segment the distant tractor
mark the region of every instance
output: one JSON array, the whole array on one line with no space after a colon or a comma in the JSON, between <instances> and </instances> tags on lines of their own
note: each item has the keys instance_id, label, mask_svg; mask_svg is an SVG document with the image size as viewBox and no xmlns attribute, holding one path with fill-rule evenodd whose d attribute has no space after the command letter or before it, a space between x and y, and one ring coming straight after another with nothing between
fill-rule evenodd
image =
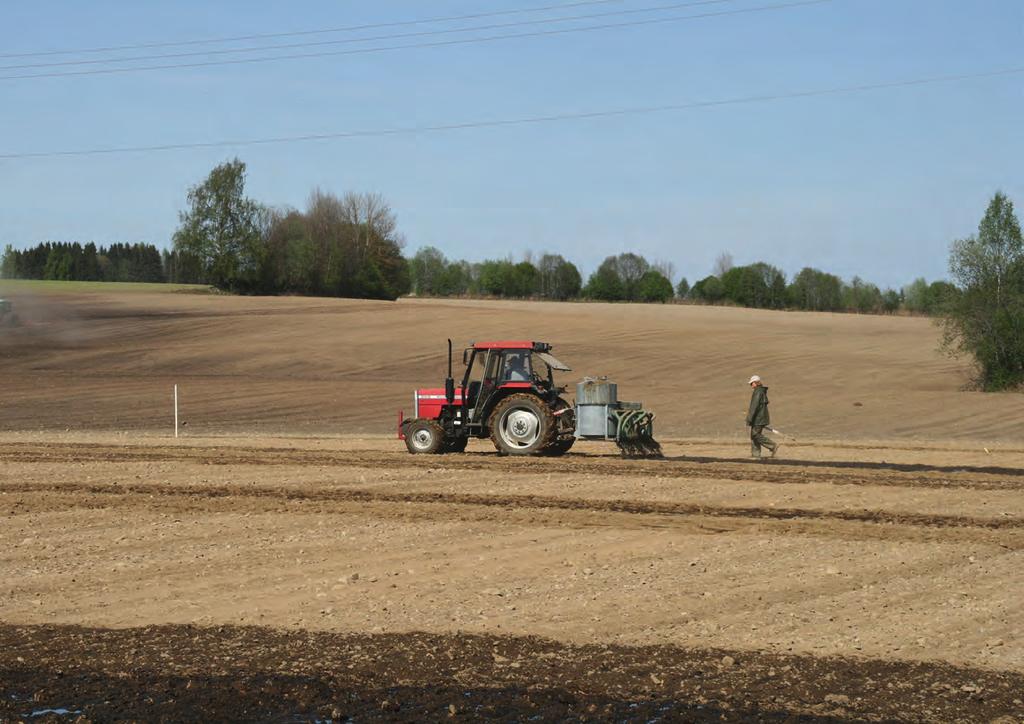
<instances>
[{"instance_id":1,"label":"distant tractor","mask_svg":"<svg viewBox=\"0 0 1024 724\"><path fill-rule=\"evenodd\" d=\"M563 398L567 387L555 385L554 371L567 372L571 369L551 355L551 344L529 341L476 342L463 351L464 374L460 385L456 386L452 370L452 342L448 339L448 374L444 387L419 389L414 392L414 416L409 420L400 415L398 434L412 454L437 454L464 451L470 438L490 438L499 454L522 456L557 456L566 453L578 439L611 441L617 443L624 454L632 456L661 456L660 446L653 439L653 414L642 409L642 404L617 401L617 386L605 379L588 378L577 384L575 405Z\"/></svg>"}]
</instances>

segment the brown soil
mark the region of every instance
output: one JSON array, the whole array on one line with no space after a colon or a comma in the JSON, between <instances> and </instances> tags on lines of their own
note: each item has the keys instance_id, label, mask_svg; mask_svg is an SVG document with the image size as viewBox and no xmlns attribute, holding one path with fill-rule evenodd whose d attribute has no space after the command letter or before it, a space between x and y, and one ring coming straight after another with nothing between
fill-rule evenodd
<instances>
[{"instance_id":1,"label":"brown soil","mask_svg":"<svg viewBox=\"0 0 1024 724\"><path fill-rule=\"evenodd\" d=\"M657 414L658 437L743 438L748 376L756 371L770 385L774 424L798 438L979 441L972 449L1019 443L1024 411L1016 395L988 395L964 390L970 368L939 353L939 330L924 318L796 313L673 305L626 305L424 300L385 302L135 293L30 295L21 290L11 295L25 326L0 333L5 388L0 415L0 430L166 430L171 422L171 385L179 384L183 417L193 433L378 434L392 429L399 408L410 414L412 389L443 383L447 337L458 346L489 337L547 340L574 370L559 380L568 385L585 375L609 375L619 383L621 397L645 401Z\"/></svg>"},{"instance_id":2,"label":"brown soil","mask_svg":"<svg viewBox=\"0 0 1024 724\"><path fill-rule=\"evenodd\" d=\"M674 443L665 461L623 461L593 444L560 459L509 460L476 443L466 455L410 457L395 440L195 439L176 444L161 438L21 435L0 436L1 565L10 584L0 604L0 680L13 682L5 693L9 717L60 707L93 718L223 718L289 720L332 716L416 720L446 716L450 705L459 717L708 720L845 718L960 721L1024 715L1019 696L1024 657L1020 648L1024 506L1018 475L967 466L957 468L898 462L860 466L825 459L751 464L735 459L690 459Z\"/></svg>"},{"instance_id":3,"label":"brown soil","mask_svg":"<svg viewBox=\"0 0 1024 724\"><path fill-rule=\"evenodd\" d=\"M958 668L946 665L763 654L666 646L570 645L533 637L412 634L362 635L279 631L254 627L157 626L124 630L0 626L0 666L5 674L0 713L14 719L36 712L61 709L88 720L401 721L413 722L451 720L552 721L837 722L851 719L873 721L988 721L1021 707L1013 702L1024 688L1024 675ZM60 720L54 715L33 720Z\"/></svg>"},{"instance_id":4,"label":"brown soil","mask_svg":"<svg viewBox=\"0 0 1024 724\"><path fill-rule=\"evenodd\" d=\"M0 338L5 373L0 421L0 719L59 720L515 720L1020 721L1024 716L1024 578L1024 445L1019 441L1020 398L959 392L966 371L934 354L935 330L924 320L768 314L736 310L589 305L271 300L135 294L62 297L17 307L30 324ZM528 334L530 320L584 372L617 375L624 395L656 401L666 460L623 460L601 444L582 444L564 458L500 459L488 441L473 442L465 454L411 457L391 434L392 416L417 383L436 383L443 374L440 339ZM747 460L742 418L752 348L773 380L773 412L800 433L773 462ZM166 435L170 383L182 384L187 425L179 441Z\"/></svg>"}]
</instances>

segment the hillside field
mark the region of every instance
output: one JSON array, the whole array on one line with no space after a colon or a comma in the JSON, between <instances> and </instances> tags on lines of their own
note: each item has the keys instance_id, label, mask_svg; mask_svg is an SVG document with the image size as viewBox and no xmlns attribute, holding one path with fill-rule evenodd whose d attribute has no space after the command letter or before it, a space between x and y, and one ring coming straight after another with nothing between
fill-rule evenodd
<instances>
[{"instance_id":1,"label":"hillside field","mask_svg":"<svg viewBox=\"0 0 1024 724\"><path fill-rule=\"evenodd\" d=\"M373 721L875 721L1024 722L1024 447L1021 396L965 391L970 369L938 352L939 330L920 318L765 312L732 308L408 299L393 303L293 298L244 298L176 290L0 284L22 323L0 328L0 721L117 720ZM624 399L640 399L655 412L665 460L626 460L602 443L579 444L564 458L502 459L487 441L473 442L465 454L411 456L394 434L398 409L410 412L413 388L442 384L448 337L460 348L471 340L529 338L550 342L574 371L563 384L587 375L610 375ZM770 386L773 423L790 434L777 461L750 461L744 420L754 372ZM172 437L172 385L181 388L183 436Z\"/></svg>"},{"instance_id":2,"label":"hillside field","mask_svg":"<svg viewBox=\"0 0 1024 724\"><path fill-rule=\"evenodd\" d=\"M1016 444L1024 414L1019 395L965 391L970 373L965 361L951 360L939 351L939 329L925 318L796 313L680 305L626 305L496 301L402 300L397 303L309 298L254 298L151 291L131 285L96 285L53 292L52 283L0 283L0 295L13 299L23 327L0 330L5 392L0 403L0 430L167 431L172 384L180 386L182 413L191 434L391 434L398 409L409 411L414 387L440 385L445 373L446 339L452 337L458 349L473 340L522 338L547 341L575 371L559 381L571 385L583 375L608 375L619 384L620 398L641 400L658 414L658 434L666 438L744 439L748 376L760 373L771 390L773 424L800 439L976 441L986 446Z\"/></svg>"}]
</instances>

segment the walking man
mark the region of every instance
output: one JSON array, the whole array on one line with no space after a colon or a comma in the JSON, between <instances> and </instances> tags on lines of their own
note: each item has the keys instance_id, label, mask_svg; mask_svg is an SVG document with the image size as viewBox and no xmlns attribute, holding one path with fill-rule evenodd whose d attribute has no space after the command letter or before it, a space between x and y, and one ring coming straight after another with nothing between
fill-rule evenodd
<instances>
[{"instance_id":1,"label":"walking man","mask_svg":"<svg viewBox=\"0 0 1024 724\"><path fill-rule=\"evenodd\" d=\"M770 416L768 408L769 401L767 395L767 389L758 375L754 375L749 379L749 384L752 389L752 395L746 422L750 428L751 446L751 456L758 459L762 457L761 447L767 448L770 452L770 457L774 458L779 448L779 444L767 437L764 433L765 428L770 425Z\"/></svg>"}]
</instances>

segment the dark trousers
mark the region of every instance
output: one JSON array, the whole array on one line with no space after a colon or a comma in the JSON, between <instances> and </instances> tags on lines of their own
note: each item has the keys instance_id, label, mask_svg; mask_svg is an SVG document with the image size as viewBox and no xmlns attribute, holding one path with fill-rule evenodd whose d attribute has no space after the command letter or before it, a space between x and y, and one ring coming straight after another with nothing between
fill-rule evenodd
<instances>
[{"instance_id":1,"label":"dark trousers","mask_svg":"<svg viewBox=\"0 0 1024 724\"><path fill-rule=\"evenodd\" d=\"M775 451L777 444L764 434L765 426L751 426L751 455L754 457L761 457L761 448L764 447L773 452Z\"/></svg>"}]
</instances>

